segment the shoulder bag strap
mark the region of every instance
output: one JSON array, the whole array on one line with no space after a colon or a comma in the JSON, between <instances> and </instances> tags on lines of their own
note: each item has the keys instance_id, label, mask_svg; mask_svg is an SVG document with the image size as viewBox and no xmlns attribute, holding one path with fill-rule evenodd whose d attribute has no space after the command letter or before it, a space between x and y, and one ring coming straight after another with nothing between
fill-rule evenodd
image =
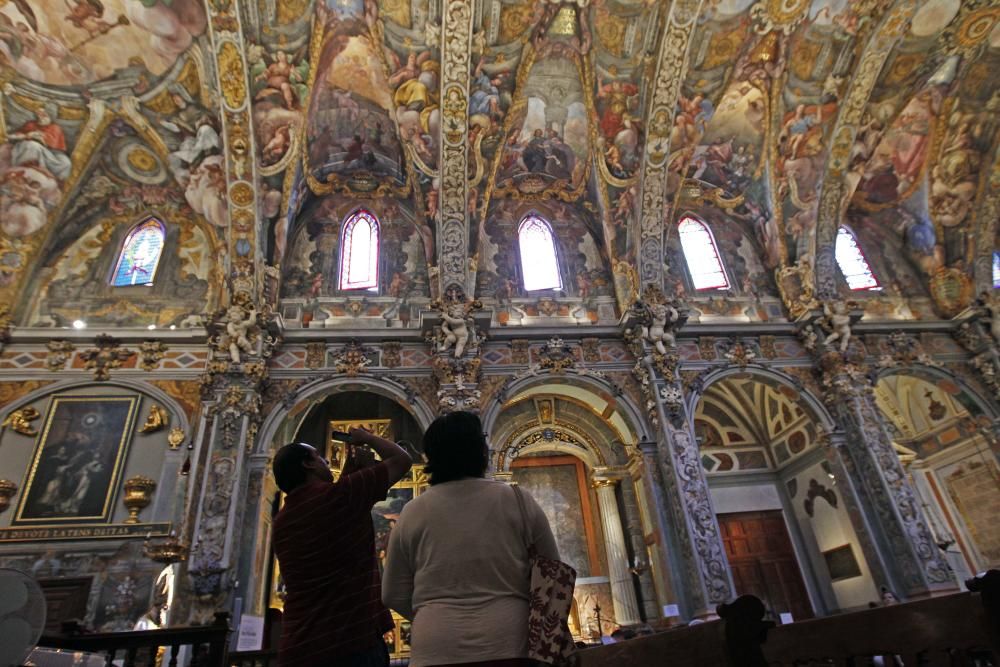
<instances>
[{"instance_id":1,"label":"shoulder bag strap","mask_svg":"<svg viewBox=\"0 0 1000 667\"><path fill-rule=\"evenodd\" d=\"M516 483L512 483L512 488L516 497L521 517L522 529L522 540L530 554L535 544L529 542L529 526L522 491Z\"/></svg>"}]
</instances>

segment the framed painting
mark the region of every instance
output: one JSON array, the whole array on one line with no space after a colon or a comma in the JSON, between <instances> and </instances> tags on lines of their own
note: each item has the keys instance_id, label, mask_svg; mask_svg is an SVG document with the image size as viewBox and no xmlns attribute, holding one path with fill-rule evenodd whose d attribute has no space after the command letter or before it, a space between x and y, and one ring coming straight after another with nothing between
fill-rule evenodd
<instances>
[{"instance_id":1,"label":"framed painting","mask_svg":"<svg viewBox=\"0 0 1000 667\"><path fill-rule=\"evenodd\" d=\"M366 420L332 420L328 422L327 437L327 449L326 456L335 478L338 478L347 457L347 443L335 438L333 433L337 431L348 432L352 428L363 428L383 438L393 439L391 419L368 419Z\"/></svg>"},{"instance_id":2,"label":"framed painting","mask_svg":"<svg viewBox=\"0 0 1000 667\"><path fill-rule=\"evenodd\" d=\"M139 402L139 396L57 396L53 397L36 448L12 526L63 525L109 523L113 515L115 501Z\"/></svg>"},{"instance_id":3,"label":"framed painting","mask_svg":"<svg viewBox=\"0 0 1000 667\"><path fill-rule=\"evenodd\" d=\"M822 552L828 568L832 582L853 578L862 575L860 567L854 555L850 544L845 544L841 546Z\"/></svg>"}]
</instances>

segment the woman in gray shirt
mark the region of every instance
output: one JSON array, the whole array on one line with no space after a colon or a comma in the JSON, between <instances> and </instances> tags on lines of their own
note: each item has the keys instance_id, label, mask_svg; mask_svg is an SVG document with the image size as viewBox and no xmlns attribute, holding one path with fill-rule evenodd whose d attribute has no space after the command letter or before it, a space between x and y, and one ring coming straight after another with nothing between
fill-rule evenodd
<instances>
[{"instance_id":1,"label":"woman in gray shirt","mask_svg":"<svg viewBox=\"0 0 1000 667\"><path fill-rule=\"evenodd\" d=\"M436 419L424 434L424 449L431 488L406 505L390 537L386 565L382 581L382 602L412 622L410 667L460 666L493 667L520 667L529 665L527 640L529 565L526 543L534 543L541 557L560 558L547 518L529 494L523 494L528 526L522 519L514 490L505 483L484 479L490 455L478 416L469 412L454 412Z\"/></svg>"}]
</instances>

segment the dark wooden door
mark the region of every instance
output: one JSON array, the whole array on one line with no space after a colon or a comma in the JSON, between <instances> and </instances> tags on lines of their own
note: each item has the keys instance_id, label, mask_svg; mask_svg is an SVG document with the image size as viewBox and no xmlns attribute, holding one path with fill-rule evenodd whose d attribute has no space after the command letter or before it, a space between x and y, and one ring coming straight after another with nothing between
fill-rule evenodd
<instances>
[{"instance_id":1,"label":"dark wooden door","mask_svg":"<svg viewBox=\"0 0 1000 667\"><path fill-rule=\"evenodd\" d=\"M58 634L61 629L61 624L68 621L76 620L82 623L87 613L87 603L93 579L89 577L78 578L44 579L37 580L46 599L47 612L45 630L45 634Z\"/></svg>"},{"instance_id":2,"label":"dark wooden door","mask_svg":"<svg viewBox=\"0 0 1000 667\"><path fill-rule=\"evenodd\" d=\"M811 618L813 613L781 510L724 514L718 515L719 524L738 595L751 594L760 598L775 615L784 612L790 612L796 620Z\"/></svg>"}]
</instances>

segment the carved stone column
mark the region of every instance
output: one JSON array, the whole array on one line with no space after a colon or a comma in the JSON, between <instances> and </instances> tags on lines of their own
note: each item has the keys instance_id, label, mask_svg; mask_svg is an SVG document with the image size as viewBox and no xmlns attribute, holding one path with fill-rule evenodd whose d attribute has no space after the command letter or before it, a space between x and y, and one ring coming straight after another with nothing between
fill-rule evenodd
<instances>
[{"instance_id":1,"label":"carved stone column","mask_svg":"<svg viewBox=\"0 0 1000 667\"><path fill-rule=\"evenodd\" d=\"M679 376L680 363L673 335L686 319L686 311L681 303L666 301L658 288L649 285L643 295L643 302L632 309L625 320L625 334L636 360L632 371L643 391L649 423L656 429L656 463L663 486L664 510L673 529L674 559L680 570L678 581L683 582L684 607L691 616L702 617L714 615L716 606L734 597L734 588L691 420L687 412L683 386ZM649 304L664 304L675 311L664 321L654 309L650 312Z\"/></svg>"},{"instance_id":2,"label":"carved stone column","mask_svg":"<svg viewBox=\"0 0 1000 667\"><path fill-rule=\"evenodd\" d=\"M601 521L606 546L609 576L616 620L619 625L629 625L641 622L637 600L628 558L628 553L615 490L621 478L609 476L606 471L595 470L593 484L597 494Z\"/></svg>"},{"instance_id":3,"label":"carved stone column","mask_svg":"<svg viewBox=\"0 0 1000 667\"><path fill-rule=\"evenodd\" d=\"M892 438L875 402L871 380L864 372L864 352L854 342L845 353L833 348L818 347L817 365L825 392L824 400L844 430L843 448L845 468L859 494L864 513L873 525L876 541L885 557L887 574L892 577L896 595L921 596L955 587L948 568L933 540L919 502L892 444Z\"/></svg>"},{"instance_id":4,"label":"carved stone column","mask_svg":"<svg viewBox=\"0 0 1000 667\"><path fill-rule=\"evenodd\" d=\"M630 570L637 576L641 610L646 620L655 619L661 615L658 602L648 548L645 539L645 532L642 520L637 491L634 481L637 474L635 467L642 464L636 458L631 463L621 485L622 505L622 515L626 539L631 545L634 569Z\"/></svg>"}]
</instances>

